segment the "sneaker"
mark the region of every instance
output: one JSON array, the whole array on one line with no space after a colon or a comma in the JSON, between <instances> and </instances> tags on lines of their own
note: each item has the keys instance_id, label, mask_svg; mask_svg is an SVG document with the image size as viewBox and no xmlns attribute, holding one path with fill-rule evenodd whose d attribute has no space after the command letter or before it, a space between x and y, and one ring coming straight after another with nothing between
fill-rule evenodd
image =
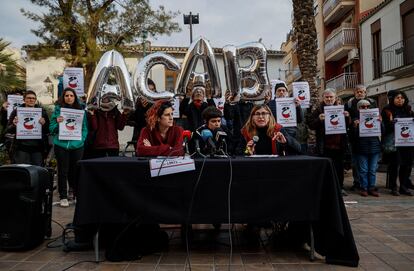
<instances>
[{"instance_id":1,"label":"sneaker","mask_svg":"<svg viewBox=\"0 0 414 271\"><path fill-rule=\"evenodd\" d=\"M368 196L368 192L365 190L361 190L360 193L361 196L366 197Z\"/></svg>"},{"instance_id":2,"label":"sneaker","mask_svg":"<svg viewBox=\"0 0 414 271\"><path fill-rule=\"evenodd\" d=\"M60 202L60 206L63 207L69 207L69 203L67 199L61 199Z\"/></svg>"},{"instance_id":3,"label":"sneaker","mask_svg":"<svg viewBox=\"0 0 414 271\"><path fill-rule=\"evenodd\" d=\"M391 194L395 196L400 196L400 193L396 190L395 189L391 191Z\"/></svg>"},{"instance_id":4,"label":"sneaker","mask_svg":"<svg viewBox=\"0 0 414 271\"><path fill-rule=\"evenodd\" d=\"M375 197L379 197L379 193L375 190L370 190L369 189L368 194Z\"/></svg>"}]
</instances>

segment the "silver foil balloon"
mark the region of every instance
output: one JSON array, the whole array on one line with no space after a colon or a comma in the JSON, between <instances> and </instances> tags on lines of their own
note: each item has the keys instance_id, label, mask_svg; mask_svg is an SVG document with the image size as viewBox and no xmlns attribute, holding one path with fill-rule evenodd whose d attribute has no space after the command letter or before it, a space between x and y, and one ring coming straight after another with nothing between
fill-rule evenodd
<instances>
[{"instance_id":1,"label":"silver foil balloon","mask_svg":"<svg viewBox=\"0 0 414 271\"><path fill-rule=\"evenodd\" d=\"M190 46L183 61L182 66L181 72L178 77L175 90L177 94L185 95L187 86L192 78L198 78L200 73L195 71L197 64L199 60L203 61L204 73L204 78L206 79L206 83L209 83L211 87L206 89L207 93L204 95L214 98L221 97L222 95L221 85L219 75L218 68L214 52L209 43L206 39L201 37L193 42Z\"/></svg>"},{"instance_id":2,"label":"silver foil balloon","mask_svg":"<svg viewBox=\"0 0 414 271\"><path fill-rule=\"evenodd\" d=\"M266 92L270 90L270 82L268 77L267 68L267 54L266 49L262 43L258 42L252 42L237 47L237 53L239 59L245 58L249 58L251 60L251 64L246 67L240 67L239 69L241 86L240 91L240 96L242 100L253 100L251 101L263 100Z\"/></svg>"},{"instance_id":3,"label":"silver foil balloon","mask_svg":"<svg viewBox=\"0 0 414 271\"><path fill-rule=\"evenodd\" d=\"M101 100L106 97L113 99L120 100L122 109L134 109L134 99L131 86L130 74L129 73L123 57L120 53L114 50L112 50L103 54L95 70L88 88L88 97L87 99L88 107L94 109L101 108ZM116 87L110 87L106 86L106 92L103 96L101 92L105 85L110 85L106 83L112 73L117 84L111 86L118 86ZM108 108L104 106L106 110Z\"/></svg>"},{"instance_id":4,"label":"silver foil balloon","mask_svg":"<svg viewBox=\"0 0 414 271\"><path fill-rule=\"evenodd\" d=\"M228 45L224 47L223 48L224 66L226 81L227 88L232 96L235 97L239 96L240 88L240 77L237 56L237 48L232 45Z\"/></svg>"},{"instance_id":5,"label":"silver foil balloon","mask_svg":"<svg viewBox=\"0 0 414 271\"><path fill-rule=\"evenodd\" d=\"M138 95L143 97L147 100L151 102L161 99L171 99L174 97L174 93L169 91L163 90L165 91L150 90L147 83L148 77L149 72L154 65L160 64L164 65L166 69L174 71L180 70L180 65L177 60L173 57L167 54L163 53L153 53L143 58L137 65L133 75L133 82L134 88Z\"/></svg>"}]
</instances>

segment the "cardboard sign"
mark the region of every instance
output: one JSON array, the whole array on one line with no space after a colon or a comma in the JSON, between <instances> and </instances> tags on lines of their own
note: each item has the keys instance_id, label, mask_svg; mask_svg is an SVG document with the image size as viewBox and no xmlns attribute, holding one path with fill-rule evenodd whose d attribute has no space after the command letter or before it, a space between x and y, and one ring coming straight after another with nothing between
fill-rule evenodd
<instances>
[{"instance_id":1,"label":"cardboard sign","mask_svg":"<svg viewBox=\"0 0 414 271\"><path fill-rule=\"evenodd\" d=\"M395 146L401 146L399 147L410 146L414 146L414 119L412 118L396 118L395 121L394 129L395 135Z\"/></svg>"},{"instance_id":2,"label":"cardboard sign","mask_svg":"<svg viewBox=\"0 0 414 271\"><path fill-rule=\"evenodd\" d=\"M61 116L63 117L63 121L59 123L59 134L58 136L59 140L82 140L82 129L85 110L80 110L65 108L61 108Z\"/></svg>"},{"instance_id":3,"label":"cardboard sign","mask_svg":"<svg viewBox=\"0 0 414 271\"><path fill-rule=\"evenodd\" d=\"M277 98L275 99L276 105L276 113L277 123L281 124L284 127L296 127L297 125L296 107L295 105L294 98Z\"/></svg>"},{"instance_id":4,"label":"cardboard sign","mask_svg":"<svg viewBox=\"0 0 414 271\"><path fill-rule=\"evenodd\" d=\"M183 172L195 170L195 167L194 160L188 157L179 157L175 158L160 158L150 159L150 161L149 161L151 177L153 177Z\"/></svg>"},{"instance_id":5,"label":"cardboard sign","mask_svg":"<svg viewBox=\"0 0 414 271\"><path fill-rule=\"evenodd\" d=\"M74 89L78 97L80 97L85 96L84 89L84 77L83 68L82 68L69 67L64 69L63 78L63 87L66 88L68 87Z\"/></svg>"},{"instance_id":6,"label":"cardboard sign","mask_svg":"<svg viewBox=\"0 0 414 271\"><path fill-rule=\"evenodd\" d=\"M379 111L378 107L373 109L363 109L359 111L360 115L359 132L359 136L362 137L366 137L381 136L381 123L379 120Z\"/></svg>"},{"instance_id":7,"label":"cardboard sign","mask_svg":"<svg viewBox=\"0 0 414 271\"><path fill-rule=\"evenodd\" d=\"M42 125L38 122L42 116L42 108L21 107L17 107L17 116L18 120L16 128L16 139L42 139Z\"/></svg>"},{"instance_id":8,"label":"cardboard sign","mask_svg":"<svg viewBox=\"0 0 414 271\"><path fill-rule=\"evenodd\" d=\"M7 101L9 104L7 108L7 118L8 120L13 110L22 104L23 104L23 96L21 95L8 95L7 97Z\"/></svg>"},{"instance_id":9,"label":"cardboard sign","mask_svg":"<svg viewBox=\"0 0 414 271\"><path fill-rule=\"evenodd\" d=\"M293 91L293 97L298 99L302 108L309 108L310 106L310 91L308 82L294 82L292 83Z\"/></svg>"},{"instance_id":10,"label":"cardboard sign","mask_svg":"<svg viewBox=\"0 0 414 271\"><path fill-rule=\"evenodd\" d=\"M325 120L324 119L325 127L325 133L326 135L337 134L345 134L346 132L346 126L344 112L344 107L343 105L339 105L337 106L325 106L324 108Z\"/></svg>"}]
</instances>

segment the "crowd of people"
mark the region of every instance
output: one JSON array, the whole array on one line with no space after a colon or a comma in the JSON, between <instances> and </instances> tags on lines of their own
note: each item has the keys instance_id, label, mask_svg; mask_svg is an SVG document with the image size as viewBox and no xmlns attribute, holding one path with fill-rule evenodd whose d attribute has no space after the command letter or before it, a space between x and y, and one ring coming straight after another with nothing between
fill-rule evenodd
<instances>
[{"instance_id":1,"label":"crowd of people","mask_svg":"<svg viewBox=\"0 0 414 271\"><path fill-rule=\"evenodd\" d=\"M361 110L377 108L376 100L366 97L366 88L362 85L356 86L353 97L344 104L344 114L347 132L342 134L326 134L324 107L341 104L333 89L326 89L323 93L319 108L313 112L303 109L296 98L295 102L297 127L284 127L276 121L276 98L284 98L290 96L285 82L279 82L273 89L275 95L266 95L265 103L259 104L248 101L235 101L229 91L225 92L225 103L223 113L215 105L213 99L205 96L205 87L200 85L193 87L188 96L180 101L180 119L174 119L172 101L162 100L151 103L142 98L137 99L134 112L125 109L120 112L115 102L107 98L101 100L99 109L89 111L73 89L66 88L55 104L54 110L50 118L43 108L39 122L42 127L42 139L15 139L16 126L19 121L15 108L8 119L7 114L8 102L3 103L1 110L1 122L5 132L2 137L7 146L11 162L44 166L45 157L53 146L57 164L58 188L61 207L69 206L68 199L76 196L76 184L73 173L77 162L82 159L119 155L118 131L123 130L126 125L134 126L132 138L137 156L182 156L186 151L183 145L185 130L189 130L188 152L208 155L219 149L226 155L289 155L308 154L308 127L316 132L316 152L311 154L331 158L344 196L347 194L343 189L344 177L344 161L346 152L351 145L354 183L352 189L358 189L361 196L379 196L376 184L376 172L380 158L388 164L388 173L389 187L393 195L413 195L410 189L414 188L410 178L413 159L413 147L394 147L394 126L396 118L414 117L408 98L403 91L392 91L388 92L389 104L384 107L379 117L382 130L382 136L361 137L359 133L359 115ZM80 140L59 140L59 125L63 120L61 113L62 108L85 110L82 126L82 135ZM23 93L23 104L19 107L38 107L36 93L29 90ZM206 138L216 141L220 136L224 137L224 146L212 146ZM154 81L148 80L149 88L156 89Z\"/></svg>"}]
</instances>

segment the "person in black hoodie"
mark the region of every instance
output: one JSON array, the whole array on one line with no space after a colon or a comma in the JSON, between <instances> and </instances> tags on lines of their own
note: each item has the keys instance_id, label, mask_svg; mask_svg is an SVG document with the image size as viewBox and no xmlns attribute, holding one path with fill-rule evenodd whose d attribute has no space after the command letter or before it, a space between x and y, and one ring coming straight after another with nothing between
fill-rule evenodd
<instances>
[{"instance_id":1,"label":"person in black hoodie","mask_svg":"<svg viewBox=\"0 0 414 271\"><path fill-rule=\"evenodd\" d=\"M209 106L216 106L213 99L208 98L205 102L205 88L202 86L194 86L191 96L191 101L189 97L184 98L180 104L180 112L187 117L188 121L188 126L189 130L193 132L204 123L202 116L202 112Z\"/></svg>"},{"instance_id":2,"label":"person in black hoodie","mask_svg":"<svg viewBox=\"0 0 414 271\"><path fill-rule=\"evenodd\" d=\"M410 184L410 173L413 160L414 147L395 147L395 149L386 153L386 157L389 162L387 171L389 178L389 185L391 189L391 194L397 196L401 194L413 196L413 193L409 190ZM414 118L414 113L409 104L409 100L404 91L394 91L396 90L388 92L389 104L384 107L381 113L385 129L384 142L387 142L389 138L391 139L395 138L394 129L396 118ZM397 188L397 176L399 177L400 185L399 191Z\"/></svg>"},{"instance_id":3,"label":"person in black hoodie","mask_svg":"<svg viewBox=\"0 0 414 271\"><path fill-rule=\"evenodd\" d=\"M47 136L49 133L49 118L45 109L42 107L42 116L39 120L39 122L42 126L42 139L15 139L13 148L14 158L14 163L19 163L43 166L43 157L48 148L47 147ZM24 93L23 99L24 103L19 107L28 107L30 108L39 107L36 103L37 99L36 92L29 90ZM11 114L7 125L6 132L16 134L16 127L19 122L24 120L19 120L17 116L17 107Z\"/></svg>"}]
</instances>

